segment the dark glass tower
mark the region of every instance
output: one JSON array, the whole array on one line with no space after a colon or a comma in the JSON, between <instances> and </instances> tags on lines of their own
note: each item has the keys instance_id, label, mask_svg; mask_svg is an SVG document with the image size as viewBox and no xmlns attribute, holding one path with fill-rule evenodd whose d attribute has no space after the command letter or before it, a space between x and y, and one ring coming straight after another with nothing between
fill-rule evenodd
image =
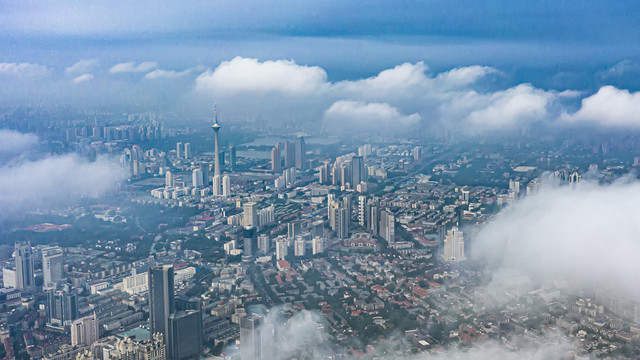
<instances>
[{"instance_id":1,"label":"dark glass tower","mask_svg":"<svg viewBox=\"0 0 640 360\"><path fill-rule=\"evenodd\" d=\"M151 333L163 333L164 339L168 339L169 321L170 315L175 312L174 275L174 270L172 265L165 265L163 266L157 266L149 268L148 273L149 320Z\"/></svg>"}]
</instances>

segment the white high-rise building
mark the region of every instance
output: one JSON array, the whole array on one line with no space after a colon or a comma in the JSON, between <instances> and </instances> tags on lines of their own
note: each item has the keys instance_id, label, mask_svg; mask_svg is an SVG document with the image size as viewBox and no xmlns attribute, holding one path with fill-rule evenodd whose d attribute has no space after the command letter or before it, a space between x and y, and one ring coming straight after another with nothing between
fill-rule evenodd
<instances>
[{"instance_id":1,"label":"white high-rise building","mask_svg":"<svg viewBox=\"0 0 640 360\"><path fill-rule=\"evenodd\" d=\"M186 159L190 159L192 156L191 144L189 143L185 143L184 148L184 158Z\"/></svg>"},{"instance_id":2,"label":"white high-rise building","mask_svg":"<svg viewBox=\"0 0 640 360\"><path fill-rule=\"evenodd\" d=\"M174 185L174 178L172 174L168 169L165 173L165 186L168 187L173 187Z\"/></svg>"},{"instance_id":3,"label":"white high-rise building","mask_svg":"<svg viewBox=\"0 0 640 360\"><path fill-rule=\"evenodd\" d=\"M258 211L258 227L262 228L263 227L271 224L275 222L275 209L273 205L270 206L262 209Z\"/></svg>"},{"instance_id":4,"label":"white high-rise building","mask_svg":"<svg viewBox=\"0 0 640 360\"><path fill-rule=\"evenodd\" d=\"M288 242L286 238L281 238L276 241L276 259L279 260L284 260L285 258L288 254Z\"/></svg>"},{"instance_id":5,"label":"white high-rise building","mask_svg":"<svg viewBox=\"0 0 640 360\"><path fill-rule=\"evenodd\" d=\"M380 219L380 225L379 229L380 233L380 236L386 240L389 245L395 243L395 217L393 213L389 210L385 210L381 212Z\"/></svg>"},{"instance_id":6,"label":"white high-rise building","mask_svg":"<svg viewBox=\"0 0 640 360\"><path fill-rule=\"evenodd\" d=\"M46 288L55 287L55 283L63 278L63 250L59 247L55 246L55 247L46 248L42 250L42 261L43 269L44 285Z\"/></svg>"},{"instance_id":7,"label":"white high-rise building","mask_svg":"<svg viewBox=\"0 0 640 360\"><path fill-rule=\"evenodd\" d=\"M71 325L71 346L82 345L90 345L97 341L100 337L100 329L98 320L95 313L94 314L75 320Z\"/></svg>"},{"instance_id":8,"label":"white high-rise building","mask_svg":"<svg viewBox=\"0 0 640 360\"><path fill-rule=\"evenodd\" d=\"M193 170L192 175L192 186L195 188L202 188L204 185L203 181L202 170L198 168Z\"/></svg>"},{"instance_id":9,"label":"white high-rise building","mask_svg":"<svg viewBox=\"0 0 640 360\"><path fill-rule=\"evenodd\" d=\"M182 158L183 156L183 143L181 142L177 142L176 147L176 157L178 158Z\"/></svg>"},{"instance_id":10,"label":"white high-rise building","mask_svg":"<svg viewBox=\"0 0 640 360\"><path fill-rule=\"evenodd\" d=\"M213 195L221 195L221 176L219 175L214 175L213 180Z\"/></svg>"},{"instance_id":11,"label":"white high-rise building","mask_svg":"<svg viewBox=\"0 0 640 360\"><path fill-rule=\"evenodd\" d=\"M452 229L448 230L447 234L444 240L444 252L443 256L445 261L451 261L458 262L466 259L465 257L463 232L454 226Z\"/></svg>"},{"instance_id":12,"label":"white high-rise building","mask_svg":"<svg viewBox=\"0 0 640 360\"><path fill-rule=\"evenodd\" d=\"M257 203L253 202L248 202L243 205L243 217L244 227L247 228L252 227L257 228L259 224L258 223L258 218Z\"/></svg>"},{"instance_id":13,"label":"white high-rise building","mask_svg":"<svg viewBox=\"0 0 640 360\"><path fill-rule=\"evenodd\" d=\"M301 236L297 236L294 242L294 255L298 257L306 256L305 255L305 251L306 243L303 237Z\"/></svg>"},{"instance_id":14,"label":"white high-rise building","mask_svg":"<svg viewBox=\"0 0 640 360\"><path fill-rule=\"evenodd\" d=\"M358 222L360 226L364 228L366 225L366 218L367 220L366 212L367 208L366 206L367 200L366 196L359 196L358 199Z\"/></svg>"},{"instance_id":15,"label":"white high-rise building","mask_svg":"<svg viewBox=\"0 0 640 360\"><path fill-rule=\"evenodd\" d=\"M265 254L269 252L270 250L270 242L269 235L267 234L260 234L258 237L258 248L261 252Z\"/></svg>"},{"instance_id":16,"label":"white high-rise building","mask_svg":"<svg viewBox=\"0 0 640 360\"><path fill-rule=\"evenodd\" d=\"M222 179L222 194L225 198L231 196L231 187L230 176L227 174L225 174Z\"/></svg>"},{"instance_id":17,"label":"white high-rise building","mask_svg":"<svg viewBox=\"0 0 640 360\"><path fill-rule=\"evenodd\" d=\"M316 236L318 237L313 238L312 245L312 254L315 255L319 254L324 252L324 240L322 237Z\"/></svg>"}]
</instances>

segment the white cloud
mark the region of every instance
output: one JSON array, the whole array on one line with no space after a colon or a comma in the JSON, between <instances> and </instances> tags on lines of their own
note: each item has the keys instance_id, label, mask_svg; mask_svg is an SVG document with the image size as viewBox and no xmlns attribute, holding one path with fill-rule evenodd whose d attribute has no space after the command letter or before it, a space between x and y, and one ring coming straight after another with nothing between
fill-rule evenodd
<instances>
[{"instance_id":1,"label":"white cloud","mask_svg":"<svg viewBox=\"0 0 640 360\"><path fill-rule=\"evenodd\" d=\"M499 72L492 67L475 65L473 66L455 68L449 71L438 74L435 80L439 82L440 85L447 87L467 86L476 82L487 75Z\"/></svg>"},{"instance_id":2,"label":"white cloud","mask_svg":"<svg viewBox=\"0 0 640 360\"><path fill-rule=\"evenodd\" d=\"M65 69L65 75L74 75L87 73L99 65L99 61L96 57L91 59L82 59L70 66Z\"/></svg>"},{"instance_id":3,"label":"white cloud","mask_svg":"<svg viewBox=\"0 0 640 360\"><path fill-rule=\"evenodd\" d=\"M640 183L634 181L603 186L592 183L584 182L576 189L565 187L545 189L516 203L502 212L481 230L472 249L473 256L487 259L494 267L503 270L501 279L494 278L493 287L499 288L508 274L521 274L530 280L532 284L546 285L557 279L564 279L576 289L585 288L592 290L607 287L622 293L640 295L640 287L636 280L640 267L637 256L640 252L640 223L636 204L640 198Z\"/></svg>"},{"instance_id":4,"label":"white cloud","mask_svg":"<svg viewBox=\"0 0 640 360\"><path fill-rule=\"evenodd\" d=\"M203 70L201 66L193 67L182 71L169 70L157 69L150 72L145 75L145 78L150 80L163 78L170 79L178 78L183 77L192 73Z\"/></svg>"},{"instance_id":5,"label":"white cloud","mask_svg":"<svg viewBox=\"0 0 640 360\"><path fill-rule=\"evenodd\" d=\"M297 65L293 60L260 61L254 58L236 57L230 61L223 61L214 71L208 70L196 78L196 90L200 91L227 92L235 93L242 92L270 92L285 93L290 95L307 94L320 89L325 85L327 78L325 70L316 66Z\"/></svg>"},{"instance_id":6,"label":"white cloud","mask_svg":"<svg viewBox=\"0 0 640 360\"><path fill-rule=\"evenodd\" d=\"M620 127L632 127L636 128L640 127L640 92L631 93L627 90L621 90L611 86L604 86L599 89L597 93L582 99L581 107L576 113L563 116L565 120L571 123L590 123L603 126Z\"/></svg>"},{"instance_id":7,"label":"white cloud","mask_svg":"<svg viewBox=\"0 0 640 360\"><path fill-rule=\"evenodd\" d=\"M429 67L421 61L415 64L404 63L393 68L384 70L375 76L355 81L345 81L337 84L338 88L343 88L347 91L357 93L388 94L392 92L405 92L406 90L418 87L423 87L430 80L424 73Z\"/></svg>"},{"instance_id":8,"label":"white cloud","mask_svg":"<svg viewBox=\"0 0 640 360\"><path fill-rule=\"evenodd\" d=\"M136 62L128 62L120 63L115 65L110 69L110 73L114 74L123 73L137 73L148 72L158 67L156 62L147 61L136 65Z\"/></svg>"},{"instance_id":9,"label":"white cloud","mask_svg":"<svg viewBox=\"0 0 640 360\"><path fill-rule=\"evenodd\" d=\"M418 124L421 119L420 115L416 113L408 115L404 115L396 108L386 103L369 103L347 100L336 101L324 114L325 126L329 131L333 128L338 129L342 131L346 129L357 128L364 131L371 131L384 130L388 131L401 130L405 130L407 126L414 126Z\"/></svg>"},{"instance_id":10,"label":"white cloud","mask_svg":"<svg viewBox=\"0 0 640 360\"><path fill-rule=\"evenodd\" d=\"M86 74L83 74L74 78L73 81L76 84L92 80L94 78L93 74L88 73L84 73Z\"/></svg>"},{"instance_id":11,"label":"white cloud","mask_svg":"<svg viewBox=\"0 0 640 360\"><path fill-rule=\"evenodd\" d=\"M124 171L117 162L106 158L99 158L94 162L89 162L76 155L51 156L50 157L34 161L20 162L11 166L7 165L0 168L0 209L12 209L12 213L33 209L41 209L68 204L77 199L85 197L97 197L107 194L115 189L116 184L124 178ZM0 216L9 216L9 214L0 212Z\"/></svg>"},{"instance_id":12,"label":"white cloud","mask_svg":"<svg viewBox=\"0 0 640 360\"><path fill-rule=\"evenodd\" d=\"M0 129L0 157L9 155L9 156L21 153L34 148L38 143L38 138L35 134L25 133L21 133L16 131L5 129Z\"/></svg>"},{"instance_id":13,"label":"white cloud","mask_svg":"<svg viewBox=\"0 0 640 360\"><path fill-rule=\"evenodd\" d=\"M493 93L481 94L471 90L447 94L447 100L442 103L440 107L441 115L445 121L462 122L471 127L473 131L489 129L508 128L529 123L534 121L549 120L550 116L549 108L559 95L555 92L538 89L528 84L522 84L515 87Z\"/></svg>"},{"instance_id":14,"label":"white cloud","mask_svg":"<svg viewBox=\"0 0 640 360\"><path fill-rule=\"evenodd\" d=\"M45 76L50 74L49 70L46 66L38 64L28 63L10 63L2 62L0 65L0 76L4 75L9 76Z\"/></svg>"}]
</instances>

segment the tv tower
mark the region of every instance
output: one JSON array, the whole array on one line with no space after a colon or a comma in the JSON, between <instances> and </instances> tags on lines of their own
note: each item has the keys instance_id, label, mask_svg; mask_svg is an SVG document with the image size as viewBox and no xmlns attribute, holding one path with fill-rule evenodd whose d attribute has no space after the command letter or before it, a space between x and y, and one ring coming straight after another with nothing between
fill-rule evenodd
<instances>
[{"instance_id":1,"label":"tv tower","mask_svg":"<svg viewBox=\"0 0 640 360\"><path fill-rule=\"evenodd\" d=\"M215 157L214 168L213 191L213 195L220 195L221 181L221 172L219 154L219 143L218 134L221 126L218 122L217 111L217 107L218 106L214 105L214 117L215 121L213 125L211 126L214 131L215 135Z\"/></svg>"}]
</instances>

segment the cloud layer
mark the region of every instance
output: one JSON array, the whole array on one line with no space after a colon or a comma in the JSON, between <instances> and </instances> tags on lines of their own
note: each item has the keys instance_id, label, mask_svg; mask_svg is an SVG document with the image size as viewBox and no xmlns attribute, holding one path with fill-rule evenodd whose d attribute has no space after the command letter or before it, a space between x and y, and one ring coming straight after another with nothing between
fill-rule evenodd
<instances>
[{"instance_id":1,"label":"cloud layer","mask_svg":"<svg viewBox=\"0 0 640 360\"><path fill-rule=\"evenodd\" d=\"M201 91L226 92L276 92L294 95L302 93L306 94L318 90L327 81L327 74L322 68L315 66L307 66L299 65L291 60L281 60L260 62L259 59L236 57L229 61L224 61L213 71L208 71L200 75L196 80L196 89Z\"/></svg>"},{"instance_id":2,"label":"cloud layer","mask_svg":"<svg viewBox=\"0 0 640 360\"><path fill-rule=\"evenodd\" d=\"M100 158L93 162L89 162L76 155L65 155L61 156L54 156L34 161L27 161L0 168L0 208L11 211L3 212L0 216L4 217L18 213L22 211L34 209L47 209L54 207L71 204L75 200L86 197L94 198L102 196L114 190L117 183L124 179L124 172L117 162L104 158Z\"/></svg>"},{"instance_id":3,"label":"cloud layer","mask_svg":"<svg viewBox=\"0 0 640 360\"><path fill-rule=\"evenodd\" d=\"M640 264L637 260L637 255L640 251L640 223L637 211L637 201L640 197L640 182L634 181L608 185L598 185L584 181L576 190L568 187L549 188L516 203L503 211L481 231L473 250L474 257L488 259L496 272L502 271L502 275L509 274L518 274L534 285L548 285L557 280L566 280L573 290L610 288L621 293L640 295L640 287L636 280L636 275L640 270ZM495 279L494 285L498 287L514 279L514 275Z\"/></svg>"}]
</instances>

